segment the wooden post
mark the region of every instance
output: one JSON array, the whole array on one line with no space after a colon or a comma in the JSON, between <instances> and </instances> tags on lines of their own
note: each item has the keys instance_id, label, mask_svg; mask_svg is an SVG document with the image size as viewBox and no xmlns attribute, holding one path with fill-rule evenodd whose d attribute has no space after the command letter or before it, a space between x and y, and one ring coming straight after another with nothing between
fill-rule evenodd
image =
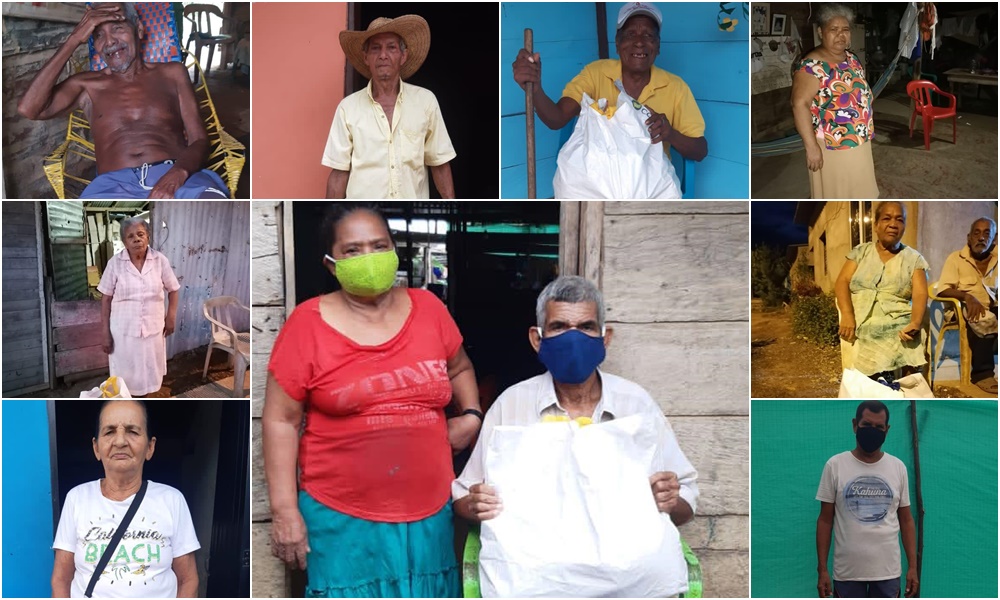
<instances>
[{"instance_id":1,"label":"wooden post","mask_svg":"<svg viewBox=\"0 0 1000 600\"><path fill-rule=\"evenodd\" d=\"M533 100L533 83L528 82L525 86L527 161L527 198L532 199L536 198L535 126ZM530 28L524 30L524 47L529 54L533 53L533 32Z\"/></svg>"}]
</instances>

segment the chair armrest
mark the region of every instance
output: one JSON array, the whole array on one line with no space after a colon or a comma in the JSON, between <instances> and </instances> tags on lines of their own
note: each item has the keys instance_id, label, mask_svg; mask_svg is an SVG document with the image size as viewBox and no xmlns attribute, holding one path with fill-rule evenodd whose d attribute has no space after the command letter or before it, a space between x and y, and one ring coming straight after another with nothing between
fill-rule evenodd
<instances>
[{"instance_id":1,"label":"chair armrest","mask_svg":"<svg viewBox=\"0 0 1000 600\"><path fill-rule=\"evenodd\" d=\"M208 321L229 335L232 349L236 350L238 341L237 332L233 329L220 322L209 315L207 310L203 305L203 314Z\"/></svg>"},{"instance_id":2,"label":"chair armrest","mask_svg":"<svg viewBox=\"0 0 1000 600\"><path fill-rule=\"evenodd\" d=\"M963 332L965 329L965 319L962 310L962 302L955 298L939 296L933 292L935 283L928 288L928 297L932 302L936 301L945 304L949 303L953 304L956 314L957 321Z\"/></svg>"},{"instance_id":3,"label":"chair armrest","mask_svg":"<svg viewBox=\"0 0 1000 600\"><path fill-rule=\"evenodd\" d=\"M935 87L935 92L949 100L949 104L948 108L955 108L957 105L957 100L956 95L944 91L939 88Z\"/></svg>"}]
</instances>

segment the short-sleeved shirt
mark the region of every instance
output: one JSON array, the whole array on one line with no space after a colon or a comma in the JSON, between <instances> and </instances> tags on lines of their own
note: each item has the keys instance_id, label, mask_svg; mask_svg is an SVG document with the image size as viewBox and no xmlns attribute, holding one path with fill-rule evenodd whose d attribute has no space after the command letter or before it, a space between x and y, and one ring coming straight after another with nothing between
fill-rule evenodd
<instances>
[{"instance_id":1,"label":"short-sleeved shirt","mask_svg":"<svg viewBox=\"0 0 1000 600\"><path fill-rule=\"evenodd\" d=\"M898 318L904 315L908 318L912 311L911 301L912 293L912 277L916 270L927 270L929 265L921 254L911 247L903 245L899 252L883 264L874 242L866 242L853 248L846 258L857 263L857 268L850 282L850 288L856 321L859 325L869 315L874 304L880 304L881 312L892 318Z\"/></svg>"},{"instance_id":2,"label":"short-sleeved shirt","mask_svg":"<svg viewBox=\"0 0 1000 600\"><path fill-rule=\"evenodd\" d=\"M147 252L141 273L131 261L127 249L119 252L109 260L97 288L100 293L113 296L111 316L113 330L127 336L144 338L163 333L165 322L164 291L171 292L179 290L180 286L166 256L150 247Z\"/></svg>"},{"instance_id":3,"label":"short-sleeved shirt","mask_svg":"<svg viewBox=\"0 0 1000 600\"><path fill-rule=\"evenodd\" d=\"M149 481L145 495L129 526L94 589L93 598L133 597L172 598L177 596L177 578L172 568L173 560L200 548L188 506L181 492L171 486ZM120 501L109 500L101 492L99 479L77 486L69 491L64 503L52 548L73 553L75 569L71 587L71 597L83 597L104 550L135 497Z\"/></svg>"},{"instance_id":4,"label":"short-sleeved shirt","mask_svg":"<svg viewBox=\"0 0 1000 600\"><path fill-rule=\"evenodd\" d=\"M826 462L815 500L835 504L834 531L834 564L833 579L840 581L878 581L900 577L901 573L898 509L910 506L906 466L899 459L886 453L876 463L866 463L857 459L850 450L833 456Z\"/></svg>"},{"instance_id":5,"label":"short-sleeved shirt","mask_svg":"<svg viewBox=\"0 0 1000 600\"><path fill-rule=\"evenodd\" d=\"M463 339L443 303L427 290L408 289L412 310L400 331L391 340L376 346L362 346L330 326L320 315L320 298L313 298L296 307L277 337L268 368L282 389L296 401L306 402L306 425L299 444L300 487L321 504L348 515L378 522L410 522L433 515L446 504L454 471L444 411L453 391L448 374L448 360L458 353Z\"/></svg>"},{"instance_id":6,"label":"short-sleeved shirt","mask_svg":"<svg viewBox=\"0 0 1000 600\"><path fill-rule=\"evenodd\" d=\"M456 157L436 96L429 90L400 81L400 89L393 112L391 127L381 106L373 97L371 83L367 87L344 98L336 110L321 163L333 169L350 172L346 193L348 199L384 199L388 198L419 199L429 198L428 166L441 166Z\"/></svg>"},{"instance_id":7,"label":"short-sleeved shirt","mask_svg":"<svg viewBox=\"0 0 1000 600\"><path fill-rule=\"evenodd\" d=\"M596 423L640 414L655 424L658 442L650 473L668 471L676 473L680 486L679 495L688 503L692 510L696 510L699 493L697 485L697 473L680 448L671 427L662 410L645 389L632 381L598 370L603 392L591 419ZM462 474L452 485L452 496L455 501L469 494L469 487L485 481L486 448L494 427L512 425L516 426L531 425L542 421L546 416L567 417L569 413L558 402L551 374L547 372L512 386L503 392L486 414L478 440Z\"/></svg>"},{"instance_id":8,"label":"short-sleeved shirt","mask_svg":"<svg viewBox=\"0 0 1000 600\"><path fill-rule=\"evenodd\" d=\"M855 54L848 52L846 61L833 65L817 59L805 59L799 65L798 70L813 76L819 81L819 89L811 104L812 125L819 143L830 150L851 149L874 138L872 107L873 94L866 80L863 66Z\"/></svg>"},{"instance_id":9,"label":"short-sleeved shirt","mask_svg":"<svg viewBox=\"0 0 1000 600\"><path fill-rule=\"evenodd\" d=\"M680 77L657 67L652 66L650 81L635 100L651 109L666 116L673 128L685 136L694 138L703 137L705 130L705 122L689 87ZM604 59L590 63L564 87L562 95L581 103L584 92L594 100L606 98L613 107L621 92L614 83L622 78L621 61L616 59ZM669 153L669 145L664 142L664 150Z\"/></svg>"},{"instance_id":10,"label":"short-sleeved shirt","mask_svg":"<svg viewBox=\"0 0 1000 600\"><path fill-rule=\"evenodd\" d=\"M997 266L998 262L998 254L996 245L992 250L987 268L986 275L979 271L967 245L959 251L954 252L948 256L942 269L941 275L937 283L939 289L953 288L963 292L970 293L986 307L996 305L998 278Z\"/></svg>"}]
</instances>

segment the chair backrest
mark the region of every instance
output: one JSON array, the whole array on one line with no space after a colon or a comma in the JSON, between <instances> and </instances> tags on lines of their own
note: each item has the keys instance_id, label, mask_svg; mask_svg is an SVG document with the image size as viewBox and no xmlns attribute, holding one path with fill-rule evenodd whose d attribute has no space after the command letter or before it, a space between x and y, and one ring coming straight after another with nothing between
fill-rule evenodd
<instances>
[{"instance_id":1,"label":"chair backrest","mask_svg":"<svg viewBox=\"0 0 1000 600\"><path fill-rule=\"evenodd\" d=\"M236 332L234 325L234 316L233 312L236 310L245 310L242 304L236 297L230 296L221 296L204 300L203 309L205 316L222 324L231 331ZM220 329L219 325L211 321L213 334Z\"/></svg>"},{"instance_id":2,"label":"chair backrest","mask_svg":"<svg viewBox=\"0 0 1000 600\"><path fill-rule=\"evenodd\" d=\"M144 26L145 37L142 41L142 47L143 57L146 62L169 62L182 60L180 40L172 3L166 2L136 2L134 6ZM98 71L105 68L106 64L102 57L94 51L93 38L88 41L89 47L91 70Z\"/></svg>"},{"instance_id":3,"label":"chair backrest","mask_svg":"<svg viewBox=\"0 0 1000 600\"><path fill-rule=\"evenodd\" d=\"M932 82L927 80L915 80L907 83L906 89L908 94L915 102L918 106L922 107L931 105L931 93L940 91L938 87Z\"/></svg>"},{"instance_id":4,"label":"chair backrest","mask_svg":"<svg viewBox=\"0 0 1000 600\"><path fill-rule=\"evenodd\" d=\"M184 17L194 24L192 35L208 36L212 35L210 15L214 15L223 19L222 13L218 7L210 4L192 4L184 7Z\"/></svg>"}]
</instances>

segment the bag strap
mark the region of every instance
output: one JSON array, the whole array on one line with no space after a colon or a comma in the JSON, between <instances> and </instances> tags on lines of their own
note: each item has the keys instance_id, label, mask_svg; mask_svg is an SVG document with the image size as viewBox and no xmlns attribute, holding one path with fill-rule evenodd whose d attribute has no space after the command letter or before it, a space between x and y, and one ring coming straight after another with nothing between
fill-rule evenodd
<instances>
[{"instance_id":1,"label":"bag strap","mask_svg":"<svg viewBox=\"0 0 1000 600\"><path fill-rule=\"evenodd\" d=\"M136 513L144 497L148 484L148 480L143 480L141 485L126 513L101 557L98 562L85 592L85 597L91 598L94 589L103 571L109 562L114 552L119 544Z\"/></svg>"}]
</instances>

